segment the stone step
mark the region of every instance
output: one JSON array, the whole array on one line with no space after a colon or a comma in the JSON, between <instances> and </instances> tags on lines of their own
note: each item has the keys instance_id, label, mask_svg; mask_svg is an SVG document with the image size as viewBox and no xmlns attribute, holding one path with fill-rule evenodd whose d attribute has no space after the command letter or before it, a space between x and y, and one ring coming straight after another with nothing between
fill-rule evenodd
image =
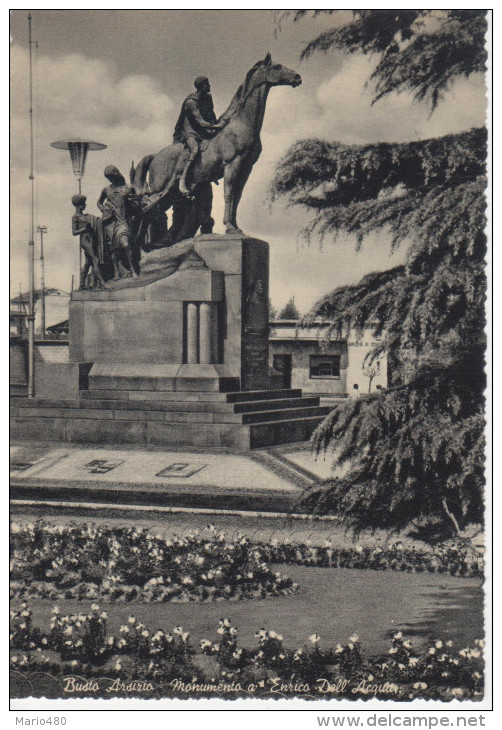
<instances>
[{"instance_id":1,"label":"stone step","mask_svg":"<svg viewBox=\"0 0 502 730\"><path fill-rule=\"evenodd\" d=\"M263 422L263 423L249 425L250 433L250 437L249 448L253 449L257 448L261 448L274 445L299 442L308 440L314 431L324 418L324 416L299 418L286 421Z\"/></svg>"},{"instance_id":2,"label":"stone step","mask_svg":"<svg viewBox=\"0 0 502 730\"><path fill-rule=\"evenodd\" d=\"M302 407L315 406L319 406L319 397L315 396L299 396L292 398L282 398L267 400L246 401L238 402L228 405L233 405L233 411L236 413L246 413L260 411L266 411L270 410Z\"/></svg>"},{"instance_id":3,"label":"stone step","mask_svg":"<svg viewBox=\"0 0 502 730\"><path fill-rule=\"evenodd\" d=\"M127 418L124 411L112 411L68 409L20 409L11 419L11 435L14 439L94 444L122 444L168 446L191 446L199 448L231 447L241 449L248 449L307 440L315 428L324 419L324 414L313 415L293 418L287 411L282 411L283 419L242 424L243 414L226 414L239 421L235 422L214 421L218 414L184 413L184 421L165 420L176 415L168 412L134 412ZM124 418L113 418L118 414ZM198 420L189 420L190 416Z\"/></svg>"},{"instance_id":4,"label":"stone step","mask_svg":"<svg viewBox=\"0 0 502 730\"><path fill-rule=\"evenodd\" d=\"M191 404L149 404L149 408L136 409L117 407L121 402L106 402L104 407L96 407L102 404L98 401L92 402L93 408L65 407L64 402L58 405L26 407L19 409L14 405L10 408L12 418L41 419L57 419L99 421L118 421L134 423L150 421L155 422L203 424L207 423L224 424L251 424L315 416L323 417L330 412L330 407L314 405L304 405L301 399L297 399L296 407L283 408L275 408L271 410L233 413L232 404L206 404L204 410Z\"/></svg>"},{"instance_id":5,"label":"stone step","mask_svg":"<svg viewBox=\"0 0 502 730\"><path fill-rule=\"evenodd\" d=\"M242 423L246 424L263 423L268 423L283 420L287 421L298 418L315 417L323 418L331 412L330 407L320 406L314 406L310 407L299 407L292 409L262 411L251 413L242 413Z\"/></svg>"},{"instance_id":6,"label":"stone step","mask_svg":"<svg viewBox=\"0 0 502 730\"><path fill-rule=\"evenodd\" d=\"M12 399L10 403L11 407L15 409L18 408L28 409L41 408L79 408L79 403L77 399L65 399L43 398L28 398L26 397L21 399L19 398Z\"/></svg>"},{"instance_id":7,"label":"stone step","mask_svg":"<svg viewBox=\"0 0 502 730\"><path fill-rule=\"evenodd\" d=\"M302 389L275 389L273 390L239 391L225 393L227 402L237 403L238 402L289 398L302 397Z\"/></svg>"},{"instance_id":8,"label":"stone step","mask_svg":"<svg viewBox=\"0 0 502 730\"><path fill-rule=\"evenodd\" d=\"M89 388L96 391L101 390L109 391L111 389L118 391L148 391L179 392L209 392L220 393L235 392L235 388L239 386L239 379L234 377L216 376L212 377L196 376L186 377L166 376L158 376L154 377L146 375L144 377L138 376L93 375L91 370L89 377Z\"/></svg>"},{"instance_id":9,"label":"stone step","mask_svg":"<svg viewBox=\"0 0 502 730\"><path fill-rule=\"evenodd\" d=\"M200 393L188 391L165 391L143 390L139 391L131 390L100 389L98 390L88 389L90 390L80 390L79 395L80 401L104 400L123 401L140 402L176 401L211 402L226 402L226 393L214 392L202 392Z\"/></svg>"},{"instance_id":10,"label":"stone step","mask_svg":"<svg viewBox=\"0 0 502 730\"><path fill-rule=\"evenodd\" d=\"M80 404L81 408L87 410L101 409L110 410L145 411L176 411L199 412L232 413L238 414L242 413L294 408L319 406L319 397L298 397L297 398L260 401L249 401L233 403L213 401L207 402L198 401L172 400L146 401L142 400L134 401L122 399L81 399ZM54 403L54 407L61 407L62 404Z\"/></svg>"}]
</instances>

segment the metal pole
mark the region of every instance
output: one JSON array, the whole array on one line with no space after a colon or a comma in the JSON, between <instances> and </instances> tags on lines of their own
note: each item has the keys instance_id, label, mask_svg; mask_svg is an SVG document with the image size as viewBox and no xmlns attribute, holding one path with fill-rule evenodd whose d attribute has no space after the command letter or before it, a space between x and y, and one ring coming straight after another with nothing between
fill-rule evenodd
<instances>
[{"instance_id":1,"label":"metal pole","mask_svg":"<svg viewBox=\"0 0 502 730\"><path fill-rule=\"evenodd\" d=\"M44 233L47 233L47 226L37 226L37 231L40 232L41 241L40 248L41 281L41 336L44 340L46 336L46 313L45 290L44 256L43 239Z\"/></svg>"},{"instance_id":2,"label":"metal pole","mask_svg":"<svg viewBox=\"0 0 502 730\"><path fill-rule=\"evenodd\" d=\"M34 290L35 286L34 279L34 154L33 131L33 91L32 68L32 41L31 24L32 16L28 13L29 37L29 86L30 106L29 110L30 118L30 174L29 178L31 186L31 211L30 228L29 251L29 294L28 333L28 397L34 397L35 393L34 382L34 329L35 321Z\"/></svg>"}]
</instances>

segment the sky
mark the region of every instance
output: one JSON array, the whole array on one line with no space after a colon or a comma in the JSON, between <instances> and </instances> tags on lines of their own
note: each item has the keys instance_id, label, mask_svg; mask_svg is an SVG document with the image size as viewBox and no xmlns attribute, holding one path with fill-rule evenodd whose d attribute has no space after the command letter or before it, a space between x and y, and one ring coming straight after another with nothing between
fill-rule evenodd
<instances>
[{"instance_id":1,"label":"sky","mask_svg":"<svg viewBox=\"0 0 502 730\"><path fill-rule=\"evenodd\" d=\"M202 74L209 76L217 116L222 113L250 67L270 50L273 60L298 71L304 80L300 88L282 87L271 89L261 136L263 150L244 191L238 214L239 225L246 233L270 242L270 291L273 304L280 309L293 294L299 310L306 313L318 298L340 285L355 283L370 271L383 270L402 263L405 250L390 255L389 240L384 233L367 238L360 252L355 252L355 240L344 236L307 245L298 236L309 220L309 211L287 207L282 201L270 206L267 190L277 162L294 141L313 137L353 144L408 141L457 132L484 124L486 104L484 78L479 74L457 82L434 113L406 93L390 95L372 106L371 88L366 85L376 59L337 53L320 54L300 63L301 48L316 34L350 18L348 11L295 24L286 21L278 34L272 10L33 10L32 36L37 45L34 49L35 224L49 228L44 240L46 286L70 291L72 273L78 281L78 239L71 236L72 196L79 189L71 169L69 153L51 148L51 141L74 137L90 139L107 145L107 150L89 153L82 186L89 212L97 214L96 202L106 181L102 174L107 163L117 165L127 178L131 164L169 144L182 101L192 90L195 77ZM11 12L11 292L28 288L28 249L30 214L29 146L28 24L26 10ZM214 188L215 232L223 232L223 183Z\"/></svg>"}]
</instances>

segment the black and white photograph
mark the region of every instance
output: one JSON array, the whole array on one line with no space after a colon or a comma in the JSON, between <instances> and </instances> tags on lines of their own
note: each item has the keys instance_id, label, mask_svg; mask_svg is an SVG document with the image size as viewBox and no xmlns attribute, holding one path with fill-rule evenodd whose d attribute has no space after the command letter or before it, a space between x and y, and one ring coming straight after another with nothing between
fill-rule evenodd
<instances>
[{"instance_id":1,"label":"black and white photograph","mask_svg":"<svg viewBox=\"0 0 502 730\"><path fill-rule=\"evenodd\" d=\"M329 725L331 713L371 712L469 711L482 727L482 712L492 709L491 638L491 11L482 9L182 9L10 9L10 270L9 327L10 461L10 711L55 710L59 725L66 710L318 709L311 726Z\"/></svg>"}]
</instances>

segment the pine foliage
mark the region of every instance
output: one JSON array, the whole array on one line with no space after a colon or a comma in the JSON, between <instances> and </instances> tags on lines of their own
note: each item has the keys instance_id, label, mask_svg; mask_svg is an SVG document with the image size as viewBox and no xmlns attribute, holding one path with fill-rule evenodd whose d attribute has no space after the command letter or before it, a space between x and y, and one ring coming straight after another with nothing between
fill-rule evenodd
<instances>
[{"instance_id":1,"label":"pine foliage","mask_svg":"<svg viewBox=\"0 0 502 730\"><path fill-rule=\"evenodd\" d=\"M485 48L486 20L486 10L392 10L353 10L353 21L322 33L307 44L302 53L302 59L309 58L313 53L340 50L347 53L378 54L379 61L371 77L375 87L374 102L391 92L414 91L415 99L428 101L434 109L455 80L485 70L487 56ZM277 13L279 26L288 18L298 22L310 14L316 16L322 13L333 14L334 10L290 10Z\"/></svg>"},{"instance_id":2,"label":"pine foliage","mask_svg":"<svg viewBox=\"0 0 502 730\"><path fill-rule=\"evenodd\" d=\"M347 475L314 487L303 502L314 511L336 513L356 529L383 526L401 528L415 520L440 518L457 531L471 521L482 521L484 457L485 252L486 129L472 129L464 133L400 144L349 145L313 139L297 142L280 162L271 185L272 198L281 197L314 213L304 235L335 239L342 232L355 236L358 248L367 234L381 230L390 233L391 247L408 246L406 265L366 276L357 285L338 288L318 302L304 322L320 317L332 321L328 336L340 337L372 325L382 341L368 359L387 353L393 381L389 388L337 407L313 434L316 451L333 448L337 465L350 465ZM452 79L484 69L486 20L483 11L445 11L431 18L430 11L404 11L355 11L355 21L316 38L305 49L304 56L338 47L350 52L380 53L375 100L386 93L411 88L434 107ZM309 11L291 11L296 21Z\"/></svg>"},{"instance_id":3,"label":"pine foliage","mask_svg":"<svg viewBox=\"0 0 502 730\"><path fill-rule=\"evenodd\" d=\"M279 320L298 320L301 316L299 311L296 305L293 297L286 303L286 304L280 312L278 316Z\"/></svg>"}]
</instances>

